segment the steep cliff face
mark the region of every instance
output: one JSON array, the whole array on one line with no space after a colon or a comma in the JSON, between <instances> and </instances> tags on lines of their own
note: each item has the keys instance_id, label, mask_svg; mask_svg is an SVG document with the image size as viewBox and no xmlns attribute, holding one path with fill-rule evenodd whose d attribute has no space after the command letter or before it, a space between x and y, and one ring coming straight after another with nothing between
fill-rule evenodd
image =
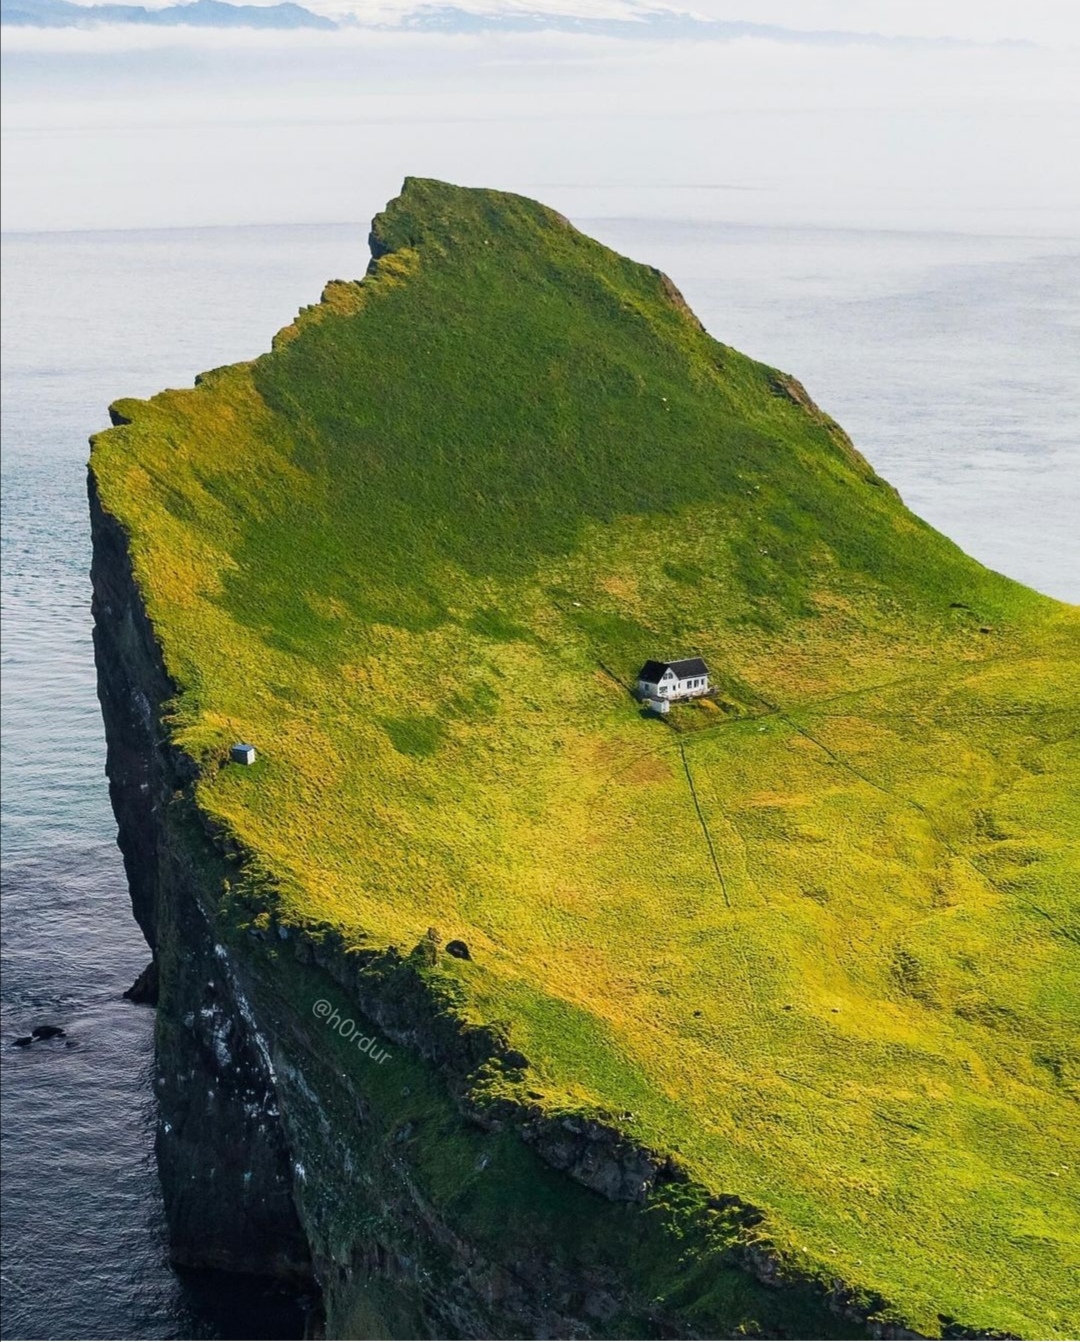
<instances>
[{"instance_id":1,"label":"steep cliff face","mask_svg":"<svg viewBox=\"0 0 1080 1342\"><path fill-rule=\"evenodd\" d=\"M192 822L182 796L194 773L191 761L170 745L161 714L173 692L134 581L122 530L100 507L92 478L90 484L94 632L99 694L106 730L108 779L134 914L153 952L158 978L155 1085L159 1106L156 1152L166 1199L172 1255L179 1265L261 1274L302 1282L310 1279L310 1260L292 1197L292 1171L281 1128L270 1057L215 946L211 924L214 890L208 889L196 855L210 843Z\"/></svg>"}]
</instances>

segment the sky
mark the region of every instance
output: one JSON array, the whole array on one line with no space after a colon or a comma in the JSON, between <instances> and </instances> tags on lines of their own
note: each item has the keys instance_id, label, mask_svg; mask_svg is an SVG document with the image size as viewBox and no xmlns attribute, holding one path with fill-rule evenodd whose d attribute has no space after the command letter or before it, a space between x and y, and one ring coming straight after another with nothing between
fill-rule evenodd
<instances>
[{"instance_id":1,"label":"sky","mask_svg":"<svg viewBox=\"0 0 1080 1342\"><path fill-rule=\"evenodd\" d=\"M1080 235L1080 107L1080 4L1048 0L1008 3L985 0L692 0L677 7L711 18L914 37L927 40L830 44L808 40L638 41L550 32L463 35L345 29L335 32L225 32L109 26L91 30L3 30L3 229L16 231L351 221L370 218L409 173L527 192L577 217L636 214L749 223L1061 235ZM633 13L634 0L462 0L475 9L548 8L597 16ZM363 10L368 18L399 17L408 0L309 0L324 13Z\"/></svg>"}]
</instances>

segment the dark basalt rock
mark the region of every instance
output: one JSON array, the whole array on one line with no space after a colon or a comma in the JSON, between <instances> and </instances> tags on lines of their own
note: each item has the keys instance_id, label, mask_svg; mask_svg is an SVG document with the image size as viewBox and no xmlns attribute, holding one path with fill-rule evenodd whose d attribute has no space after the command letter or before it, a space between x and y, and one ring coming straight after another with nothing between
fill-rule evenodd
<instances>
[{"instance_id":1,"label":"dark basalt rock","mask_svg":"<svg viewBox=\"0 0 1080 1342\"><path fill-rule=\"evenodd\" d=\"M66 1032L63 1028L54 1024L44 1024L33 1027L31 1034L35 1040L47 1040L65 1036Z\"/></svg>"},{"instance_id":2,"label":"dark basalt rock","mask_svg":"<svg viewBox=\"0 0 1080 1342\"><path fill-rule=\"evenodd\" d=\"M467 944L463 941L455 939L447 943L446 948L447 953L456 958L469 961L472 957Z\"/></svg>"},{"instance_id":3,"label":"dark basalt rock","mask_svg":"<svg viewBox=\"0 0 1080 1342\"><path fill-rule=\"evenodd\" d=\"M152 959L130 987L122 994L124 998L138 1004L144 1004L156 1007L158 1000L158 968L156 960Z\"/></svg>"},{"instance_id":4,"label":"dark basalt rock","mask_svg":"<svg viewBox=\"0 0 1080 1342\"><path fill-rule=\"evenodd\" d=\"M22 1036L14 1039L13 1046L23 1048L27 1047L35 1042L33 1036Z\"/></svg>"},{"instance_id":5,"label":"dark basalt rock","mask_svg":"<svg viewBox=\"0 0 1080 1342\"><path fill-rule=\"evenodd\" d=\"M311 1289L311 1259L293 1199L293 1172L277 1105L272 1066L217 953L215 935L200 899L211 840L196 824L188 824L181 837L167 818L173 801L197 774L197 765L169 742L160 725L162 707L175 693L134 578L126 537L116 520L101 507L92 475L89 490L93 554L92 570L95 654L107 745L106 772L135 917L153 951L159 985L155 1080L159 1114L155 1145L168 1222L171 1260L180 1267L268 1278L288 1288ZM147 970L129 992L150 976Z\"/></svg>"}]
</instances>

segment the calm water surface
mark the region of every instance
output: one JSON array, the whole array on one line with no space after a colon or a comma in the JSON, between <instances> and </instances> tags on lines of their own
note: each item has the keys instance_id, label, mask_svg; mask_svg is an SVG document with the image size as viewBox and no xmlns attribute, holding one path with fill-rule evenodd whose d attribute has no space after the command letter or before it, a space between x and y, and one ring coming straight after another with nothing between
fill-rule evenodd
<instances>
[{"instance_id":1,"label":"calm water surface","mask_svg":"<svg viewBox=\"0 0 1080 1342\"><path fill-rule=\"evenodd\" d=\"M4 239L3 670L3 1335L10 1338L286 1337L295 1321L274 1302L181 1280L167 1266L159 1191L152 1159L152 1013L121 999L148 954L131 916L103 775L104 746L94 687L89 611L89 541L85 499L86 435L105 424L109 400L190 384L194 372L255 354L330 277L359 275L367 263L360 225L9 236ZM717 337L800 377L914 508L985 562L1055 596L1080 601L1080 380L1080 245L1068 241L737 227L609 218L583 224L610 244L667 270ZM45 1022L63 1025L67 1038L16 1050L10 1041Z\"/></svg>"}]
</instances>

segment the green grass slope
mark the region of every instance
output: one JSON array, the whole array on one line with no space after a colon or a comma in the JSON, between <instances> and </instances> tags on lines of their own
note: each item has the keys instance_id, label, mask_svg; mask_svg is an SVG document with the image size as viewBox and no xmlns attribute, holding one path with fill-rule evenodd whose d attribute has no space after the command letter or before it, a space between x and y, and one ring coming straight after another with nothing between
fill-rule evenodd
<instances>
[{"instance_id":1,"label":"green grass slope","mask_svg":"<svg viewBox=\"0 0 1080 1342\"><path fill-rule=\"evenodd\" d=\"M986 570L909 512L795 382L711 339L661 274L607 251L537 203L413 178L374 226L375 262L362 282L335 282L257 361L205 374L197 387L115 407L121 425L96 437L91 464L103 502L129 533L137 573L176 684L174 735L203 764L198 804L242 841L287 920L334 923L357 942L411 948L430 926L469 943L474 959L444 964L476 1018L506 1022L546 1103L613 1111L642 1143L678 1154L695 1178L765 1209L770 1234L807 1263L886 1296L914 1327L935 1336L948 1320L1046 1338L1080 1331L1080 1182L1077 1177L1080 614ZM641 715L625 688L645 658L701 654L711 663L718 698L661 722ZM236 739L259 747L255 768L223 764Z\"/></svg>"}]
</instances>

